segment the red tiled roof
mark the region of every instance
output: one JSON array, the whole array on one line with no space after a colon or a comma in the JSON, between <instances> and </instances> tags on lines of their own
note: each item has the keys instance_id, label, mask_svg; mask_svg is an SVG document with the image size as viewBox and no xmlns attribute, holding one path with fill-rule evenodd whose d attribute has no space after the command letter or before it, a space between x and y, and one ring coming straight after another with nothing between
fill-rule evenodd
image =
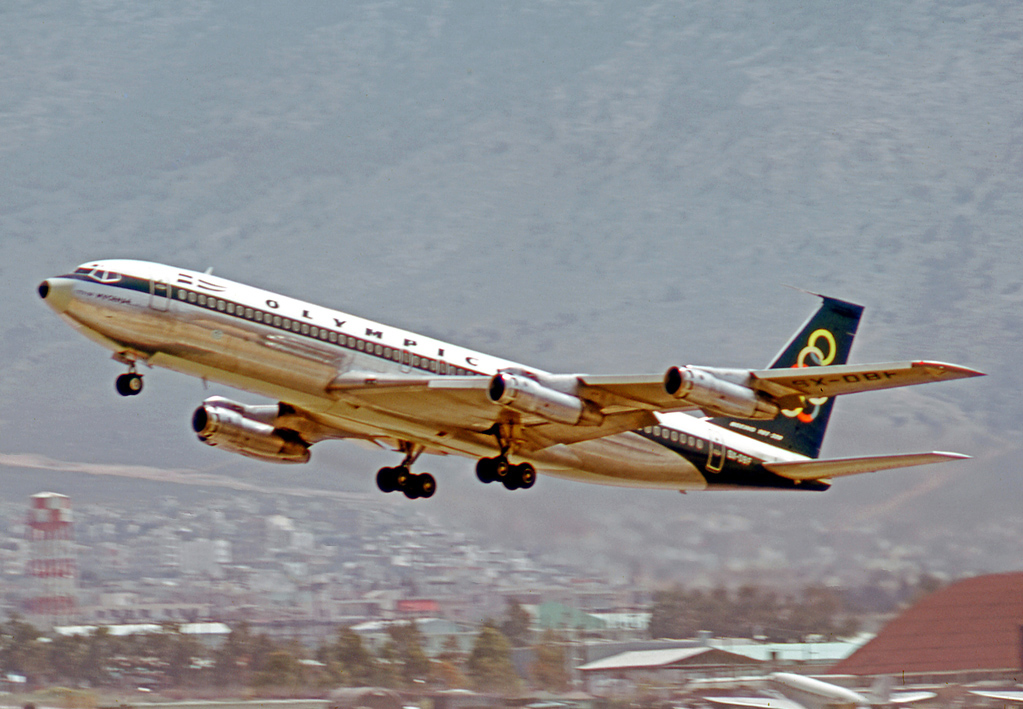
<instances>
[{"instance_id":1,"label":"red tiled roof","mask_svg":"<svg viewBox=\"0 0 1023 709\"><path fill-rule=\"evenodd\" d=\"M1007 573L978 577L957 582L926 597L885 626L877 637L831 668L832 673L864 675L982 670L1023 669L1023 573Z\"/></svg>"}]
</instances>

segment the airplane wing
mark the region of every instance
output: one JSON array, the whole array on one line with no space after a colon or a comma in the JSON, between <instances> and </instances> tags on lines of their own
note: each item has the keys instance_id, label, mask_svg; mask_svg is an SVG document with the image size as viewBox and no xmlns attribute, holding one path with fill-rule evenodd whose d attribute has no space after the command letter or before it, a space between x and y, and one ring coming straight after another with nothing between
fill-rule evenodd
<instances>
[{"instance_id":1,"label":"airplane wing","mask_svg":"<svg viewBox=\"0 0 1023 709\"><path fill-rule=\"evenodd\" d=\"M912 692L902 692L892 693L888 698L888 703L897 705L914 703L931 699L937 696L936 693L928 691L914 691ZM1023 693L1019 693L1022 697L1017 701L1023 701Z\"/></svg>"},{"instance_id":2,"label":"airplane wing","mask_svg":"<svg viewBox=\"0 0 1023 709\"><path fill-rule=\"evenodd\" d=\"M797 396L830 397L845 394L908 386L939 381L946 381L983 375L979 371L947 363L927 361L916 361L858 365L835 365L779 369L755 370L750 372L750 387L764 393L777 400Z\"/></svg>"},{"instance_id":3,"label":"airplane wing","mask_svg":"<svg viewBox=\"0 0 1023 709\"><path fill-rule=\"evenodd\" d=\"M907 467L965 459L971 457L963 454L945 452L920 453L860 457L823 460L816 459L763 463L764 468L779 475L794 480L816 480Z\"/></svg>"},{"instance_id":4,"label":"airplane wing","mask_svg":"<svg viewBox=\"0 0 1023 709\"><path fill-rule=\"evenodd\" d=\"M725 706L746 707L754 709L806 709L805 706L792 700L781 697L773 698L720 697L709 696L705 696L704 699L712 703Z\"/></svg>"},{"instance_id":5,"label":"airplane wing","mask_svg":"<svg viewBox=\"0 0 1023 709\"><path fill-rule=\"evenodd\" d=\"M1023 691L988 691L970 690L970 693L982 697L1003 701L1017 703L1023 703Z\"/></svg>"},{"instance_id":6,"label":"airplane wing","mask_svg":"<svg viewBox=\"0 0 1023 709\"><path fill-rule=\"evenodd\" d=\"M403 417L434 424L484 432L507 415L503 407L492 402L487 393L491 382L490 377L468 376L405 376L350 372L337 377L328 388L328 392L340 399L392 412L400 412ZM655 424L654 411L673 411L693 409L692 405L669 396L664 391L661 377L640 377L606 377L619 382L626 379L631 385L640 384L638 396L632 397L610 391L598 393L580 377L580 395L600 407L602 418L599 424L580 426L554 422L540 415L514 411L515 420L523 427L524 436L536 450L558 443L568 444L598 438Z\"/></svg>"},{"instance_id":7,"label":"airplane wing","mask_svg":"<svg viewBox=\"0 0 1023 709\"><path fill-rule=\"evenodd\" d=\"M747 411L752 418L768 418L758 401L775 402L782 408L801 397L835 395L980 375L972 369L934 362L907 362L875 365L846 365L791 369L749 370L717 370L710 368L687 368L695 372L697 390L688 390L683 396L669 392L666 382L678 369L669 370L668 376L650 375L565 375L557 378L574 393L568 394L546 388L543 383L528 383L532 393L540 392L540 406L521 408L516 403L506 407L495 404L488 394L494 378L476 376L398 375L351 371L338 375L328 387L328 393L349 403L395 413L411 421L484 432L499 420L512 419L523 427L524 436L534 449L595 439L657 423L654 412L698 411L739 415L729 406L750 407ZM806 469L807 463L788 464L787 475L796 479L810 479L935 462L935 459L874 461L835 463L825 471ZM588 413L595 414L584 426L543 415L543 397L549 395L584 404Z\"/></svg>"}]
</instances>

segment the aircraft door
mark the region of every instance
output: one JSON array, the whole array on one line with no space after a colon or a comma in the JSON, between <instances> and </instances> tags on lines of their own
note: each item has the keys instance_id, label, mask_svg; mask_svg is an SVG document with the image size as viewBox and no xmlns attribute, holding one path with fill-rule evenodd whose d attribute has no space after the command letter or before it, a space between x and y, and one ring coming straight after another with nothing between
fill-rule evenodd
<instances>
[{"instance_id":1,"label":"aircraft door","mask_svg":"<svg viewBox=\"0 0 1023 709\"><path fill-rule=\"evenodd\" d=\"M726 449L722 441L714 435L708 440L709 448L708 460L706 467L708 471L715 472L721 472L726 455Z\"/></svg>"},{"instance_id":2,"label":"aircraft door","mask_svg":"<svg viewBox=\"0 0 1023 709\"><path fill-rule=\"evenodd\" d=\"M162 311L167 311L169 307L169 303L171 292L170 286L166 282L152 279L150 281L150 307L155 310Z\"/></svg>"}]
</instances>

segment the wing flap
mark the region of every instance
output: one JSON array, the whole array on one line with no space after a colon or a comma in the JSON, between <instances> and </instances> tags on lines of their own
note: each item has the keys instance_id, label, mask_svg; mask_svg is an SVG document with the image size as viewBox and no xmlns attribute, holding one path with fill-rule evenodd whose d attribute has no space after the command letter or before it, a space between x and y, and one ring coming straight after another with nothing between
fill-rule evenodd
<instances>
[{"instance_id":1,"label":"wing flap","mask_svg":"<svg viewBox=\"0 0 1023 709\"><path fill-rule=\"evenodd\" d=\"M935 451L935 452L847 458L824 460L808 460L773 462L763 463L764 468L779 475L794 480L816 480L908 467L966 459L971 456L956 453Z\"/></svg>"},{"instance_id":2,"label":"wing flap","mask_svg":"<svg viewBox=\"0 0 1023 709\"><path fill-rule=\"evenodd\" d=\"M857 365L835 365L781 369L756 370L750 371L750 387L778 399L794 396L831 397L839 395L981 376L983 372L960 366L941 362L927 361L914 361Z\"/></svg>"}]
</instances>

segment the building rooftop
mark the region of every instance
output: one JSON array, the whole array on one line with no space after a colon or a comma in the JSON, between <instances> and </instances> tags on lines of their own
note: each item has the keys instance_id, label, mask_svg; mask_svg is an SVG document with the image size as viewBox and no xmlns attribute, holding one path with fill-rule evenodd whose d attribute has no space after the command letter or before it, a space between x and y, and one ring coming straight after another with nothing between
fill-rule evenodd
<instances>
[{"instance_id":1,"label":"building rooftop","mask_svg":"<svg viewBox=\"0 0 1023 709\"><path fill-rule=\"evenodd\" d=\"M863 675L956 672L976 670L1018 670L1022 667L1021 628L1023 624L1023 573L1007 573L977 577L954 583L922 599L884 627L876 637L850 656L830 668L833 673Z\"/></svg>"}]
</instances>

